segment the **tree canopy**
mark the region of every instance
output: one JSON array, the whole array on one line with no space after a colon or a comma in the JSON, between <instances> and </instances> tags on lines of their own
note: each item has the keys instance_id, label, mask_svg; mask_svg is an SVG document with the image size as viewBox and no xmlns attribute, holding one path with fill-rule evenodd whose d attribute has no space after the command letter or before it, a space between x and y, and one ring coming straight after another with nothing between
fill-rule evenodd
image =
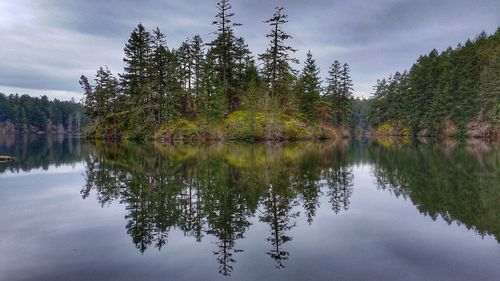
<instances>
[{"instance_id":1,"label":"tree canopy","mask_svg":"<svg viewBox=\"0 0 500 281\"><path fill-rule=\"evenodd\" d=\"M47 96L37 97L33 97L26 95L5 95L0 92L0 123L9 122L15 126L15 132L35 133L42 132L79 133L82 126L84 125L85 119L83 115L83 106L79 103L72 101L61 101L57 99L49 100Z\"/></svg>"},{"instance_id":2,"label":"tree canopy","mask_svg":"<svg viewBox=\"0 0 500 281\"><path fill-rule=\"evenodd\" d=\"M483 32L473 40L467 40L465 44L460 44L455 48L450 48L440 53L434 49L429 54L421 56L409 71L397 72L388 78L377 81L373 98L371 111L368 117L372 125L379 126L385 123L401 128L410 133L424 135L460 135L479 136L494 131L500 122L500 28L494 34L488 35Z\"/></svg>"}]
</instances>

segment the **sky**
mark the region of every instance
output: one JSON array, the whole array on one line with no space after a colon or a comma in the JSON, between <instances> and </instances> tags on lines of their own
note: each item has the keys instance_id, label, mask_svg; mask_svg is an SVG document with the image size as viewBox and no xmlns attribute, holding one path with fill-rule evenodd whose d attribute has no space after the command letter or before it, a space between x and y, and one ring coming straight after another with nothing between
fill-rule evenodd
<instances>
[{"instance_id":1,"label":"sky","mask_svg":"<svg viewBox=\"0 0 500 281\"><path fill-rule=\"evenodd\" d=\"M326 76L329 66L336 60L349 63L354 84L354 95L360 97L369 97L376 80L409 68L421 54L429 53L434 47L440 51L474 37L483 31L493 33L500 25L500 0L321 0L232 0L235 22L242 23L241 27L236 28L236 34L245 38L255 56L265 50L268 44L265 35L270 29L263 21L271 17L275 6L284 6L290 22L283 28L294 38L288 43L299 51L295 55L302 63L309 49L312 53L321 69L322 78ZM106 65L116 74L123 72L123 48L134 27L141 22L150 30L158 27L166 34L169 47L178 47L181 42L199 33L206 42L212 41L214 28L211 23L216 13L216 0L84 0L0 0L0 92L47 96L64 100L81 99L82 92L78 83L81 74L93 77L98 67Z\"/></svg>"}]
</instances>

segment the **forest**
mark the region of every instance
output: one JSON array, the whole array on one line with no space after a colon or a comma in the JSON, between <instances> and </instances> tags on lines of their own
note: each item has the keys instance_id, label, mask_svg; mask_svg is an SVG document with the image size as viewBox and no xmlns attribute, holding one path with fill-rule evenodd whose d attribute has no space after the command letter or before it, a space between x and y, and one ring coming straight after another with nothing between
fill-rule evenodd
<instances>
[{"instance_id":1,"label":"forest","mask_svg":"<svg viewBox=\"0 0 500 281\"><path fill-rule=\"evenodd\" d=\"M333 60L324 83L312 53L308 52L302 70L297 70L299 62L293 55L297 50L287 43L293 37L284 30L289 19L283 7L276 7L274 13L265 23L269 25L269 33L265 36L270 44L265 52L254 57L243 37L236 36L235 30L241 25L233 20L234 13L228 0L222 0L217 3L217 13L213 21L215 40L205 43L198 34L175 48L167 48L166 35L157 28L149 32L141 23L133 30L124 49L124 72L116 76L106 67L99 67L93 81L82 75L79 82L85 94L85 106L87 115L91 121L85 134L94 138L121 139L292 139L341 137L348 134L351 122L352 100L352 85L349 64Z\"/></svg>"},{"instance_id":2,"label":"forest","mask_svg":"<svg viewBox=\"0 0 500 281\"><path fill-rule=\"evenodd\" d=\"M301 68L294 54L297 50L288 44L292 36L285 31L288 18L283 7L276 7L273 15L263 23L269 24L268 47L264 53L254 56L243 38L236 36L235 30L242 25L232 20L235 15L228 0L220 0L216 7L218 12L213 20L215 40L205 43L199 34L184 42L177 48L167 48L166 35L157 28L149 32L141 23L133 30L124 49L124 71L116 76L106 67L100 67L92 82L84 74L80 78L80 84L85 94L85 110L90 121L84 133L91 138L104 139L153 139L166 141L176 139L218 139L263 140L341 138L357 134L462 137L499 137L500 128L500 28L492 35L482 33L474 39L439 53L435 48L428 55L422 55L408 71L398 72L386 79L377 80L372 97L368 99L354 98L349 64L333 60L326 77L322 77L312 53L308 52Z\"/></svg>"},{"instance_id":3,"label":"forest","mask_svg":"<svg viewBox=\"0 0 500 281\"><path fill-rule=\"evenodd\" d=\"M47 96L37 97L31 97L27 95L5 95L0 92L0 134L4 135L20 133L62 133L66 134L71 133L79 133L85 122L84 109L82 105L73 101L49 100Z\"/></svg>"},{"instance_id":4,"label":"forest","mask_svg":"<svg viewBox=\"0 0 500 281\"><path fill-rule=\"evenodd\" d=\"M386 79L378 80L370 104L370 109L367 117L371 125L381 134L432 136L480 137L498 136L500 121L500 27L494 34L488 35L483 32L473 40L467 40L464 44L460 44L454 49L450 47L441 53L434 49L429 54L421 56L409 71L397 72Z\"/></svg>"}]
</instances>

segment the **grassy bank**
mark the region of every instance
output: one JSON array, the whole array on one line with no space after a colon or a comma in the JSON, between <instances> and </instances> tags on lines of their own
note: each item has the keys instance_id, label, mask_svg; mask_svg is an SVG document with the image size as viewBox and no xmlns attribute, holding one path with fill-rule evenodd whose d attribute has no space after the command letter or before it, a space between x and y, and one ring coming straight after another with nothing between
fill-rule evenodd
<instances>
[{"instance_id":1,"label":"grassy bank","mask_svg":"<svg viewBox=\"0 0 500 281\"><path fill-rule=\"evenodd\" d=\"M172 122L162 124L153 129L151 125L144 122L139 126L132 127L125 124L114 124L111 120L96 121L87 127L85 134L88 138L95 139L145 140L168 141L178 140L182 141L201 140L207 141L214 140L296 140L331 139L343 138L348 136L348 130L341 128L334 128L324 125L311 125L297 118L283 113L274 115L261 112L253 112L242 110L232 113L217 122L200 118L179 118Z\"/></svg>"},{"instance_id":2,"label":"grassy bank","mask_svg":"<svg viewBox=\"0 0 500 281\"><path fill-rule=\"evenodd\" d=\"M372 131L371 134L377 136L394 136L407 137L411 136L424 137L457 138L476 138L499 139L500 135L500 129L498 125L494 125L489 122L481 121L476 120L465 124L457 125L445 119L439 127L431 129L423 129L418 131L412 130L409 128L396 123L386 122L382 124Z\"/></svg>"}]
</instances>

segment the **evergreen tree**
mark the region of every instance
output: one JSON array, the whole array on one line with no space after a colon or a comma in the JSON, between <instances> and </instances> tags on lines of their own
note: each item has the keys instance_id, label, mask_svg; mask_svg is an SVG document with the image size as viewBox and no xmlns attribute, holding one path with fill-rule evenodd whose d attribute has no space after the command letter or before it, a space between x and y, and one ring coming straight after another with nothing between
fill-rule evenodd
<instances>
[{"instance_id":1,"label":"evergreen tree","mask_svg":"<svg viewBox=\"0 0 500 281\"><path fill-rule=\"evenodd\" d=\"M234 47L236 41L233 28L241 25L242 24L232 22L232 17L235 15L232 11L232 7L229 0L220 0L217 4L218 11L215 20L211 23L217 27L215 40L209 44L211 47L216 60L215 65L219 78L221 82L222 90L225 93L228 104L228 110L233 111L237 109L238 101L235 92L234 70L236 62L234 54Z\"/></svg>"},{"instance_id":2,"label":"evergreen tree","mask_svg":"<svg viewBox=\"0 0 500 281\"><path fill-rule=\"evenodd\" d=\"M151 98L150 79L150 56L152 52L152 37L150 33L146 31L143 25L139 24L133 31L124 49L125 57L123 60L125 64L124 72L121 76L122 80L122 86L126 95L128 95L134 106L144 107ZM144 113L146 112L143 107Z\"/></svg>"},{"instance_id":3,"label":"evergreen tree","mask_svg":"<svg viewBox=\"0 0 500 281\"><path fill-rule=\"evenodd\" d=\"M490 127L492 131L498 123L498 87L500 83L498 77L498 55L500 39L500 31L490 36L483 33L473 40L467 40L465 44L460 44L455 48L449 48L440 53L436 49L420 57L408 72L397 72L388 79L380 80L377 84L372 100L372 107L369 118L373 125L377 126L383 123L387 122L396 127L408 129L412 133L424 136L437 135L442 133L465 136L469 129L469 134L484 135L488 133L482 129L470 130L480 122L484 124L478 127Z\"/></svg>"},{"instance_id":4,"label":"evergreen tree","mask_svg":"<svg viewBox=\"0 0 500 281\"><path fill-rule=\"evenodd\" d=\"M212 48L207 53L205 61L203 65L202 72L203 78L201 82L200 96L197 99L197 107L199 115L207 126L222 117L224 113L223 104L225 101L225 96L220 83L222 83L218 78L218 74L216 68L216 56Z\"/></svg>"},{"instance_id":5,"label":"evergreen tree","mask_svg":"<svg viewBox=\"0 0 500 281\"><path fill-rule=\"evenodd\" d=\"M0 123L7 122L12 123L15 127L17 133L24 133L29 134L35 132L58 133L79 133L79 128L73 128L71 124L79 115L84 109L82 105L73 101L48 100L47 96L37 97L33 97L26 95L12 95L6 96L0 92ZM93 94L92 87L84 75L81 80L87 93ZM79 119L80 122L85 120Z\"/></svg>"},{"instance_id":6,"label":"evergreen tree","mask_svg":"<svg viewBox=\"0 0 500 281\"><path fill-rule=\"evenodd\" d=\"M80 79L79 83L84 91L84 98L85 112L87 116L91 119L93 119L97 117L97 113L96 104L97 103L92 87L89 82L87 77L83 75L80 78Z\"/></svg>"},{"instance_id":7,"label":"evergreen tree","mask_svg":"<svg viewBox=\"0 0 500 281\"><path fill-rule=\"evenodd\" d=\"M168 67L168 58L169 54L166 45L166 36L158 28L153 31L153 41L152 39L153 52L151 60L151 71L152 89L154 93L154 104L153 104L156 115L156 123L160 124L164 121L165 117L163 113L165 110L166 98L168 90L168 81L167 77Z\"/></svg>"},{"instance_id":8,"label":"evergreen tree","mask_svg":"<svg viewBox=\"0 0 500 281\"><path fill-rule=\"evenodd\" d=\"M115 105L117 97L118 87L118 81L107 67L100 67L97 72L95 80L94 92L95 102L95 111L98 117L103 117L109 112L116 112Z\"/></svg>"},{"instance_id":9,"label":"evergreen tree","mask_svg":"<svg viewBox=\"0 0 500 281\"><path fill-rule=\"evenodd\" d=\"M299 107L301 112L306 118L310 122L316 121L318 116L315 111L314 105L320 98L321 85L321 81L319 75L320 71L316 64L316 62L313 58L312 53L308 50L307 56L304 67L301 74L300 81L301 86L300 87L302 90L299 97L300 103Z\"/></svg>"},{"instance_id":10,"label":"evergreen tree","mask_svg":"<svg viewBox=\"0 0 500 281\"><path fill-rule=\"evenodd\" d=\"M294 69L291 68L290 63L298 63L297 59L291 57L290 53L295 53L297 50L285 44L286 41L293 38L283 30L283 26L288 22L288 15L284 14L284 7L276 7L275 12L271 18L265 21L271 28L271 32L265 36L270 40L269 46L265 53L259 55L259 59L263 62L263 70L262 70L264 77L269 85L272 95L276 95L280 94L280 86L286 85L287 79L290 75L295 73Z\"/></svg>"},{"instance_id":11,"label":"evergreen tree","mask_svg":"<svg viewBox=\"0 0 500 281\"><path fill-rule=\"evenodd\" d=\"M327 79L326 98L330 105L333 111L333 119L334 125L339 126L337 125L345 126L350 116L351 111L352 89L352 81L350 77L349 67L346 62L343 66L337 59L331 66L329 72L329 76Z\"/></svg>"},{"instance_id":12,"label":"evergreen tree","mask_svg":"<svg viewBox=\"0 0 500 281\"><path fill-rule=\"evenodd\" d=\"M204 61L205 54L204 53L203 41L201 36L197 35L193 37L190 43L191 50L193 62L193 73L194 77L193 82L194 97L197 98L200 93L200 88L201 80L203 79L202 72Z\"/></svg>"},{"instance_id":13,"label":"evergreen tree","mask_svg":"<svg viewBox=\"0 0 500 281\"><path fill-rule=\"evenodd\" d=\"M352 100L353 92L352 94L353 87L352 89L353 84L350 75L350 69L348 64L344 63L341 73L340 80L341 87L340 94L340 102L339 104L340 118L341 116L340 123L343 126L350 125L350 118L352 110Z\"/></svg>"}]
</instances>

